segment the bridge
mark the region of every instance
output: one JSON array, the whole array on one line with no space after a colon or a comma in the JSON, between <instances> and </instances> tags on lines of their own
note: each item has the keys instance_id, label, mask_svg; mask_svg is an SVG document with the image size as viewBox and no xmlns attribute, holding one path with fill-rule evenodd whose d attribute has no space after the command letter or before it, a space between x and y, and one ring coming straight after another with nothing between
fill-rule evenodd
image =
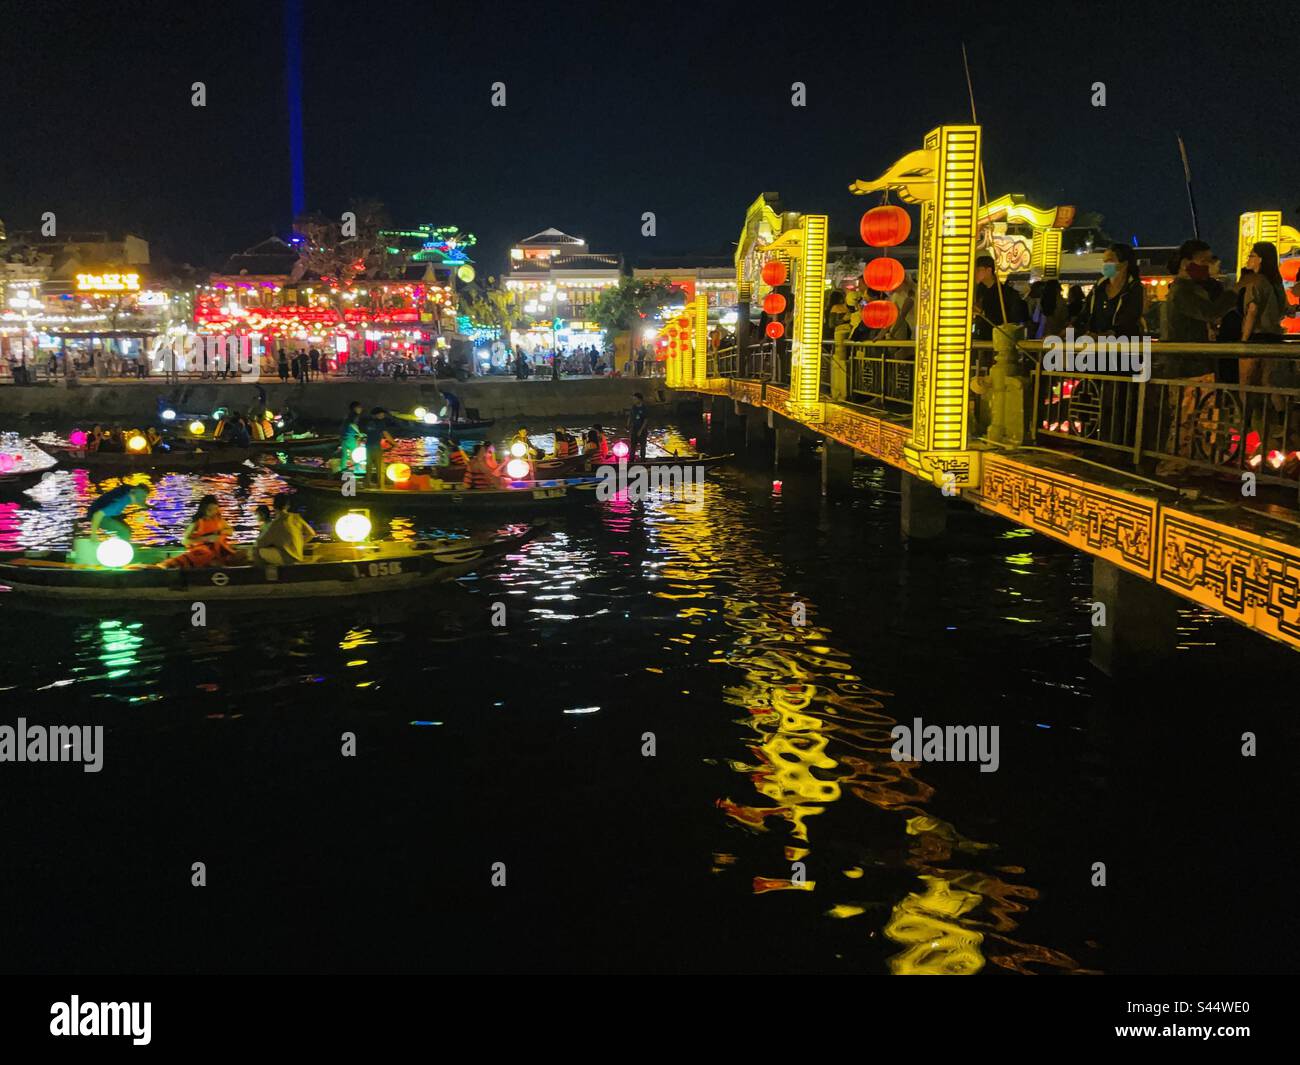
<instances>
[{"instance_id":1,"label":"bridge","mask_svg":"<svg viewBox=\"0 0 1300 1065\"><path fill-rule=\"evenodd\" d=\"M943 535L950 499L958 499L1093 555L1094 601L1093 662L1109 674L1174 651L1179 599L1197 604L1300 651L1300 391L1293 370L1300 346L1150 343L1149 376L1061 368L1010 327L990 327L991 341L972 340L974 259L986 226L1009 217L1033 227L1032 267L1043 277L1059 276L1060 235L1073 209L1037 209L1017 197L980 197L980 127L944 125L875 181L854 181L851 191L886 199L863 217L863 239L885 249L906 239L911 216L889 198L920 206L915 338L851 342L849 324L830 325L826 313L827 216L782 211L772 195L761 195L747 212L735 258L741 303L735 345L710 351L705 297L699 296L661 332L671 388L702 394L713 434L743 427L747 440L766 443L774 431L777 462L797 449L800 435L821 438L824 492L847 483L857 453L901 471L903 536L928 539ZM1274 240L1283 254L1300 247L1300 236L1273 210L1244 214L1239 223L1238 266L1255 240ZM1220 370L1244 357L1263 359L1269 385L1242 385ZM901 265L884 257L868 264L869 277L902 279ZM890 310L873 301L862 312L867 324L888 324ZM750 307L762 306L762 335L751 337Z\"/></svg>"}]
</instances>

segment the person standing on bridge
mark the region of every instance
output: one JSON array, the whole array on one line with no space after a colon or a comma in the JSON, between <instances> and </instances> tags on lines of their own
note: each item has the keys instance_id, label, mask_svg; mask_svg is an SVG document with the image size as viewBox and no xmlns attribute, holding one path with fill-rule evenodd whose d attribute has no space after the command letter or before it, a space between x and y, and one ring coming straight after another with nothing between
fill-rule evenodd
<instances>
[{"instance_id":1,"label":"person standing on bridge","mask_svg":"<svg viewBox=\"0 0 1300 1065\"><path fill-rule=\"evenodd\" d=\"M1114 243L1104 252L1102 267L1102 278L1095 283L1085 302L1080 319L1076 326L1079 332L1097 336L1140 337L1146 332L1143 314L1145 297L1134 249L1126 244Z\"/></svg>"},{"instance_id":2,"label":"person standing on bridge","mask_svg":"<svg viewBox=\"0 0 1300 1065\"><path fill-rule=\"evenodd\" d=\"M1021 295L1008 283L997 281L995 262L991 255L984 254L977 257L975 262L974 277L976 288L976 314L974 326L974 336L976 340L992 341L994 327L1006 324L1017 326L1023 325L1028 319L1027 310Z\"/></svg>"}]
</instances>

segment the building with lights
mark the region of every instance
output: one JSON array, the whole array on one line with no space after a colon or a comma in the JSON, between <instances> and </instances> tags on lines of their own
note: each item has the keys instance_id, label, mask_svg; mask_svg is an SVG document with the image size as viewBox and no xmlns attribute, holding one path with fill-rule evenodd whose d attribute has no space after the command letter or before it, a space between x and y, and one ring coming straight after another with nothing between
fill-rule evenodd
<instances>
[{"instance_id":1,"label":"building with lights","mask_svg":"<svg viewBox=\"0 0 1300 1065\"><path fill-rule=\"evenodd\" d=\"M271 372L279 349L290 355L314 347L339 367L358 357L408 358L428 364L434 354L459 339L456 314L457 286L474 280L474 267L466 252L476 239L452 227L423 226L414 230L379 230L377 245L345 280L311 268L303 233L297 232L286 242L275 236L233 257L198 290L195 301L194 328L203 334L248 335L267 372Z\"/></svg>"},{"instance_id":2,"label":"building with lights","mask_svg":"<svg viewBox=\"0 0 1300 1065\"><path fill-rule=\"evenodd\" d=\"M603 351L605 335L591 316L591 309L603 290L616 286L623 275L623 260L620 254L591 252L585 241L551 227L520 241L510 249L504 285L519 294L523 311L534 321L531 327L511 341L530 352L550 350L557 345L562 348L594 346Z\"/></svg>"},{"instance_id":3,"label":"building with lights","mask_svg":"<svg viewBox=\"0 0 1300 1065\"><path fill-rule=\"evenodd\" d=\"M106 233L70 233L54 238L31 232L14 232L0 244L0 283L3 287L3 306L0 310L0 364L12 369L50 368L63 373L133 369L147 354L153 337L184 326L192 312L192 289L152 265L148 241L130 234L114 240Z\"/></svg>"}]
</instances>

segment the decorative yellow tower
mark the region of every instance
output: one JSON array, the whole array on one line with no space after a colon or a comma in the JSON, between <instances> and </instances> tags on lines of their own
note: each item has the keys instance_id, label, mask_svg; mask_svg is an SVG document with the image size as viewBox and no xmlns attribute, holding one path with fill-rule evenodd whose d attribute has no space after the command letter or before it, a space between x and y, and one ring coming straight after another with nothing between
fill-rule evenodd
<instances>
[{"instance_id":1,"label":"decorative yellow tower","mask_svg":"<svg viewBox=\"0 0 1300 1065\"><path fill-rule=\"evenodd\" d=\"M912 435L903 449L909 465L941 487L971 487L979 485L980 455L968 446L970 352L981 127L973 126L940 126L926 135L922 149L906 155L874 182L854 181L849 190L860 195L888 190L904 202L921 204L917 309L916 363Z\"/></svg>"}]
</instances>

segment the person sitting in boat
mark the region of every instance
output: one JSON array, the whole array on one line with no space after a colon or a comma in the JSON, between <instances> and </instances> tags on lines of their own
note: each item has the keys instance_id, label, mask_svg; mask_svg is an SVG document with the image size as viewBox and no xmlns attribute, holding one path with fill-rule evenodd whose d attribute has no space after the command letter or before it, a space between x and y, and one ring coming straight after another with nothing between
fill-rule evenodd
<instances>
[{"instance_id":1,"label":"person sitting in boat","mask_svg":"<svg viewBox=\"0 0 1300 1065\"><path fill-rule=\"evenodd\" d=\"M106 428L100 431L99 445L96 450L102 453L121 453L123 448L120 430Z\"/></svg>"},{"instance_id":2,"label":"person sitting in boat","mask_svg":"<svg viewBox=\"0 0 1300 1065\"><path fill-rule=\"evenodd\" d=\"M467 466L463 481L465 487L473 489L497 489L501 487L501 475L492 449L483 441L475 446L473 455Z\"/></svg>"},{"instance_id":3,"label":"person sitting in boat","mask_svg":"<svg viewBox=\"0 0 1300 1065\"><path fill-rule=\"evenodd\" d=\"M561 428L557 427L554 432L555 446L554 451L556 459L567 458L578 454L576 442L572 436Z\"/></svg>"},{"instance_id":4,"label":"person sitting in boat","mask_svg":"<svg viewBox=\"0 0 1300 1065\"><path fill-rule=\"evenodd\" d=\"M194 518L187 527L182 538L186 551L159 564L160 568L200 568L232 564L239 561L241 555L232 545L233 530L222 515L217 497L213 495L205 495L199 502Z\"/></svg>"},{"instance_id":5,"label":"person sitting in boat","mask_svg":"<svg viewBox=\"0 0 1300 1065\"><path fill-rule=\"evenodd\" d=\"M150 425L145 432L148 450L151 453L163 447L164 439L156 427Z\"/></svg>"},{"instance_id":6,"label":"person sitting in boat","mask_svg":"<svg viewBox=\"0 0 1300 1065\"><path fill-rule=\"evenodd\" d=\"M608 449L607 441L599 427L593 427L586 434L583 450L583 454L588 460L598 462L606 460Z\"/></svg>"},{"instance_id":7,"label":"person sitting in boat","mask_svg":"<svg viewBox=\"0 0 1300 1065\"><path fill-rule=\"evenodd\" d=\"M227 415L225 420L226 428L221 438L237 447L247 448L251 446L252 438L247 423L240 412L234 411Z\"/></svg>"},{"instance_id":8,"label":"person sitting in boat","mask_svg":"<svg viewBox=\"0 0 1300 1065\"><path fill-rule=\"evenodd\" d=\"M527 451L523 457L533 461L541 460L544 456L544 452L532 443L526 428L520 427L510 442L511 448L515 442L523 443Z\"/></svg>"},{"instance_id":9,"label":"person sitting in boat","mask_svg":"<svg viewBox=\"0 0 1300 1065\"><path fill-rule=\"evenodd\" d=\"M470 459L462 446L457 440L449 438L447 443L448 466L464 471L469 465Z\"/></svg>"},{"instance_id":10,"label":"person sitting in boat","mask_svg":"<svg viewBox=\"0 0 1300 1065\"><path fill-rule=\"evenodd\" d=\"M131 537L131 530L122 519L123 512L130 506L143 506L149 494L149 488L141 483L131 485L120 485L99 496L91 505L86 516L90 520L92 532L103 532L129 541Z\"/></svg>"},{"instance_id":11,"label":"person sitting in boat","mask_svg":"<svg viewBox=\"0 0 1300 1065\"><path fill-rule=\"evenodd\" d=\"M274 496L271 520L261 530L252 551L252 556L255 563L279 565L304 562L306 544L316 536L315 531L302 517L290 510L290 495L283 493Z\"/></svg>"},{"instance_id":12,"label":"person sitting in boat","mask_svg":"<svg viewBox=\"0 0 1300 1065\"><path fill-rule=\"evenodd\" d=\"M89 431L86 435L86 441L84 447L85 453L93 453L98 451L101 445L105 435L105 431L102 425L96 423Z\"/></svg>"}]
</instances>

